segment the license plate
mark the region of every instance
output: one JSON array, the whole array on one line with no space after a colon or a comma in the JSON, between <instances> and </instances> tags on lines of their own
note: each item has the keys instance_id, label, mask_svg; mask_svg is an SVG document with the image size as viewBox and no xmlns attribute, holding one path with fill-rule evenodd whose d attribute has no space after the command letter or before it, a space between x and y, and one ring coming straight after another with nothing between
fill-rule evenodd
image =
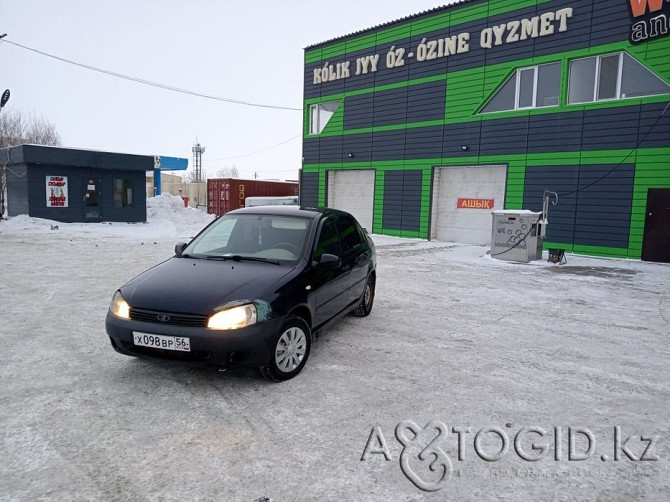
<instances>
[{"instance_id":1,"label":"license plate","mask_svg":"<svg viewBox=\"0 0 670 502\"><path fill-rule=\"evenodd\" d=\"M167 336L133 331L134 345L153 348L178 351L190 352L190 339L187 337Z\"/></svg>"}]
</instances>

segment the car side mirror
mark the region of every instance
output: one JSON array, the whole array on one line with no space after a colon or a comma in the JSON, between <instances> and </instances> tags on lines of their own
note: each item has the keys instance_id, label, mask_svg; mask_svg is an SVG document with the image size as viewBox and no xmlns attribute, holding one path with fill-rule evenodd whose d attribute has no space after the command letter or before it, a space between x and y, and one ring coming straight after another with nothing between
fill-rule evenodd
<instances>
[{"instance_id":1,"label":"car side mirror","mask_svg":"<svg viewBox=\"0 0 670 502\"><path fill-rule=\"evenodd\" d=\"M341 260L338 256L330 254L324 253L321 257L319 261L319 265L331 269L336 269L341 267Z\"/></svg>"},{"instance_id":2,"label":"car side mirror","mask_svg":"<svg viewBox=\"0 0 670 502\"><path fill-rule=\"evenodd\" d=\"M175 245L175 252L176 256L181 256L181 255L186 247L187 247L187 243L183 243L183 242Z\"/></svg>"}]
</instances>

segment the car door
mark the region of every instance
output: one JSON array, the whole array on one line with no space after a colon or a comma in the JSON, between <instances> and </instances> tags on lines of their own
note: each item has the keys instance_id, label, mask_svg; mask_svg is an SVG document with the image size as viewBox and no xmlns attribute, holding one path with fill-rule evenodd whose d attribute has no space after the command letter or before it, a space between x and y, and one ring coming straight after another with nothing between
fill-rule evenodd
<instances>
[{"instance_id":1,"label":"car door","mask_svg":"<svg viewBox=\"0 0 670 502\"><path fill-rule=\"evenodd\" d=\"M319 263L322 255L329 254L341 257L342 254L334 217L327 217L322 221L312 255L312 265L310 283L314 299L314 306L315 326L323 324L343 310L349 302L349 269L342 265L335 267Z\"/></svg>"},{"instance_id":2,"label":"car door","mask_svg":"<svg viewBox=\"0 0 670 502\"><path fill-rule=\"evenodd\" d=\"M347 215L341 215L337 218L336 225L340 240L342 251L342 263L345 268L349 270L349 275L348 279L349 289L347 304L358 301L362 295L364 290L368 273L371 256L371 251L366 240L363 239L360 228L352 217Z\"/></svg>"}]
</instances>

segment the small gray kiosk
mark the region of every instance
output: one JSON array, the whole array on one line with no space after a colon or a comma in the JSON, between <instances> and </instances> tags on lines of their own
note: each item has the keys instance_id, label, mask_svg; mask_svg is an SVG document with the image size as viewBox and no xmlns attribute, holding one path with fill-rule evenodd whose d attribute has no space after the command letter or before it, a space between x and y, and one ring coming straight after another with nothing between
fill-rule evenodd
<instances>
[{"instance_id":1,"label":"small gray kiosk","mask_svg":"<svg viewBox=\"0 0 670 502\"><path fill-rule=\"evenodd\" d=\"M146 222L146 172L155 170L155 157L35 145L21 145L0 150L0 162L6 167L7 191L7 216L15 216L21 214L64 222L94 222L103 221Z\"/></svg>"}]
</instances>

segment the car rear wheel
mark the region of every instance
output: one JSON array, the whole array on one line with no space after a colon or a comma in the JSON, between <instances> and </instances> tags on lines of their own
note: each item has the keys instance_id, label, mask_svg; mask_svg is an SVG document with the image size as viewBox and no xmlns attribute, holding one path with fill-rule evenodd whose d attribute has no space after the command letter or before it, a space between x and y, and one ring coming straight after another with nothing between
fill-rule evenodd
<instances>
[{"instance_id":1,"label":"car rear wheel","mask_svg":"<svg viewBox=\"0 0 670 502\"><path fill-rule=\"evenodd\" d=\"M282 381L290 379L296 376L302 370L306 363L310 353L312 336L308 325L302 318L295 316L290 316L282 326L281 331L274 348L271 359L268 364L260 367L260 371L265 378L274 381Z\"/></svg>"},{"instance_id":2,"label":"car rear wheel","mask_svg":"<svg viewBox=\"0 0 670 502\"><path fill-rule=\"evenodd\" d=\"M353 310L353 314L358 317L364 317L369 315L372 309L373 304L374 300L375 290L375 280L374 276L369 276L366 284L363 296L359 305Z\"/></svg>"}]
</instances>

